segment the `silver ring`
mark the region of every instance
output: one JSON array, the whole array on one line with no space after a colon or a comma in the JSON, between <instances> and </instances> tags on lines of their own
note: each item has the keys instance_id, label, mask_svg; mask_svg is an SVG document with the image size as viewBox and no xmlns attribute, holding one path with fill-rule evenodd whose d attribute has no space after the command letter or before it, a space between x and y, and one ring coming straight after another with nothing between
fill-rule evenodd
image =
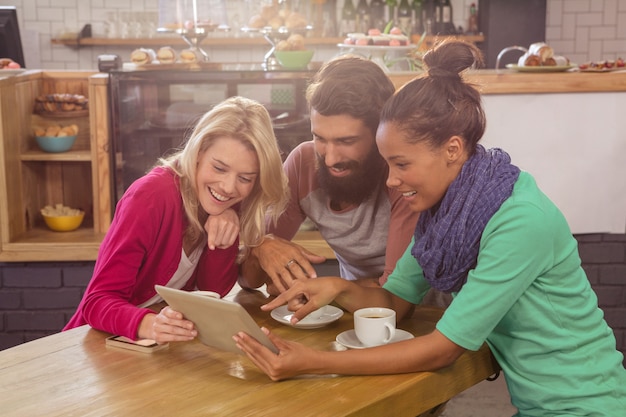
<instances>
[{"instance_id":1,"label":"silver ring","mask_svg":"<svg viewBox=\"0 0 626 417\"><path fill-rule=\"evenodd\" d=\"M295 259L291 259L290 262L289 260L285 266L285 268L289 269L290 265L294 263L296 263Z\"/></svg>"}]
</instances>

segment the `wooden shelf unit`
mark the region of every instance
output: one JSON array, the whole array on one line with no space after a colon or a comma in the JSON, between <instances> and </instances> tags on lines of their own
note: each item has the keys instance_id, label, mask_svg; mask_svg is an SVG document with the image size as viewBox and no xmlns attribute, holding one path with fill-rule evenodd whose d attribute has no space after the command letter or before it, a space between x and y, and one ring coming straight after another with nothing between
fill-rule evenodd
<instances>
[{"instance_id":1,"label":"wooden shelf unit","mask_svg":"<svg viewBox=\"0 0 626 417\"><path fill-rule=\"evenodd\" d=\"M111 211L108 151L108 113L106 107L107 88L100 75L90 71L28 71L14 76L0 79L0 177L4 178L0 183L0 262L53 261L72 261L95 260L98 249L111 220ZM36 96L53 93L81 94L89 98L91 110L97 109L99 117L92 117L88 114L72 117L44 116L32 114ZM79 134L72 150L62 153L44 153L37 147L32 127L36 125L60 124L64 125L76 123L79 127ZM47 228L40 214L42 206L59 203L84 210L86 214L83 223L79 229L69 232L54 232Z\"/></svg>"}]
</instances>

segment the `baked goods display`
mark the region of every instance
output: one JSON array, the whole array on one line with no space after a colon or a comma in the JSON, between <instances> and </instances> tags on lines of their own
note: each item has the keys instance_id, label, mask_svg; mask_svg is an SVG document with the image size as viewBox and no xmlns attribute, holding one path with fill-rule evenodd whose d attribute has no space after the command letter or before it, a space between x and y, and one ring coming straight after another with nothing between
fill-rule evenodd
<instances>
[{"instance_id":1,"label":"baked goods display","mask_svg":"<svg viewBox=\"0 0 626 417\"><path fill-rule=\"evenodd\" d=\"M157 57L156 53L153 49L149 48L139 48L132 51L130 57L131 62L135 64L140 65L150 64L156 61Z\"/></svg>"},{"instance_id":2,"label":"baked goods display","mask_svg":"<svg viewBox=\"0 0 626 417\"><path fill-rule=\"evenodd\" d=\"M261 29L266 27L270 27L274 30L277 30L283 27L290 31L306 28L308 23L306 18L303 14L273 5L264 5L261 9L260 13L253 15L248 22L248 28L255 29Z\"/></svg>"},{"instance_id":3,"label":"baked goods display","mask_svg":"<svg viewBox=\"0 0 626 417\"><path fill-rule=\"evenodd\" d=\"M387 33L383 33L380 29L374 28L369 30L368 33L349 33L342 43L345 45L368 46L391 46L389 47L405 46L409 45L409 38L405 35L402 32L398 27L394 27Z\"/></svg>"},{"instance_id":4,"label":"baked goods display","mask_svg":"<svg viewBox=\"0 0 626 417\"><path fill-rule=\"evenodd\" d=\"M305 47L304 38L301 34L292 34L285 40L281 40L276 43L276 51L301 51L306 49Z\"/></svg>"},{"instance_id":5,"label":"baked goods display","mask_svg":"<svg viewBox=\"0 0 626 417\"><path fill-rule=\"evenodd\" d=\"M50 205L45 205L41 210L41 215L49 217L72 216L76 216L80 215L84 213L82 210L63 205L64 204L55 204L54 206Z\"/></svg>"},{"instance_id":6,"label":"baked goods display","mask_svg":"<svg viewBox=\"0 0 626 417\"><path fill-rule=\"evenodd\" d=\"M209 19L200 19L196 22L190 19L176 22L173 21L162 23L159 28L163 31L169 31L173 32L182 31L191 31L195 29L200 29L206 32L210 32L214 30L219 27L226 26L224 25L221 26L217 23L216 23Z\"/></svg>"},{"instance_id":7,"label":"baked goods display","mask_svg":"<svg viewBox=\"0 0 626 417\"><path fill-rule=\"evenodd\" d=\"M153 66L156 68L166 65L203 63L205 59L201 51L197 48L187 48L178 52L173 48L169 46L164 46L159 48L156 52L152 49L148 48L138 48L131 52L130 59L131 62L139 67L143 67L145 68Z\"/></svg>"},{"instance_id":8,"label":"baked goods display","mask_svg":"<svg viewBox=\"0 0 626 417\"><path fill-rule=\"evenodd\" d=\"M523 67L555 66L566 66L570 65L570 61L565 56L555 55L553 48L544 42L538 42L530 45L527 52L518 59L518 66Z\"/></svg>"},{"instance_id":9,"label":"baked goods display","mask_svg":"<svg viewBox=\"0 0 626 417\"><path fill-rule=\"evenodd\" d=\"M0 58L0 70L5 69L20 69L21 65L10 58Z\"/></svg>"},{"instance_id":10,"label":"baked goods display","mask_svg":"<svg viewBox=\"0 0 626 417\"><path fill-rule=\"evenodd\" d=\"M179 58L181 63L194 63L203 62L204 58L201 52L197 49L188 48L181 51Z\"/></svg>"},{"instance_id":11,"label":"baked goods display","mask_svg":"<svg viewBox=\"0 0 626 417\"><path fill-rule=\"evenodd\" d=\"M622 70L626 69L624 60L620 56L615 60L590 61L579 65L579 69L582 71L597 72L605 72L618 70Z\"/></svg>"},{"instance_id":12,"label":"baked goods display","mask_svg":"<svg viewBox=\"0 0 626 417\"><path fill-rule=\"evenodd\" d=\"M64 126L57 124L54 124L46 126L34 126L33 129L35 136L40 137L55 137L76 136L79 130L78 125L74 124Z\"/></svg>"},{"instance_id":13,"label":"baked goods display","mask_svg":"<svg viewBox=\"0 0 626 417\"><path fill-rule=\"evenodd\" d=\"M175 50L169 46L164 46L159 48L156 54L156 59L161 63L168 64L175 63L177 59L177 54Z\"/></svg>"},{"instance_id":14,"label":"baked goods display","mask_svg":"<svg viewBox=\"0 0 626 417\"><path fill-rule=\"evenodd\" d=\"M43 95L36 97L34 111L41 114L50 113L58 114L59 113L68 113L68 115L73 114L70 112L86 111L88 108L88 100L85 96L78 94L55 93L51 94Z\"/></svg>"}]
</instances>

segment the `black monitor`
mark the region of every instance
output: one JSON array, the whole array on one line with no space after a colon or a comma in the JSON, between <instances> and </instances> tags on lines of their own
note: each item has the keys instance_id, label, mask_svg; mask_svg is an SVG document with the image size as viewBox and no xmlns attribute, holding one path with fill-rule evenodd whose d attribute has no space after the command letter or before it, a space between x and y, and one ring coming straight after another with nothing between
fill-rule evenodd
<instances>
[{"instance_id":1,"label":"black monitor","mask_svg":"<svg viewBox=\"0 0 626 417\"><path fill-rule=\"evenodd\" d=\"M25 67L25 63L18 22L16 8L12 6L0 6L0 58L9 58L18 63L23 68Z\"/></svg>"}]
</instances>

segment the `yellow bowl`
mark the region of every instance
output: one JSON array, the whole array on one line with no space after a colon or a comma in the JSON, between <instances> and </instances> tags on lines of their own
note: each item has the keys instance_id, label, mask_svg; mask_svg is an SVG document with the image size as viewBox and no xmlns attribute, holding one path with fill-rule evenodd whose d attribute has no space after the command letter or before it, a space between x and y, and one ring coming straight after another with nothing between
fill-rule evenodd
<instances>
[{"instance_id":1,"label":"yellow bowl","mask_svg":"<svg viewBox=\"0 0 626 417\"><path fill-rule=\"evenodd\" d=\"M72 231L78 228L81 224L83 220L84 216L84 212L81 212L81 214L73 216L50 216L42 215L47 226L51 229L55 231L63 232L68 231Z\"/></svg>"},{"instance_id":2,"label":"yellow bowl","mask_svg":"<svg viewBox=\"0 0 626 417\"><path fill-rule=\"evenodd\" d=\"M313 50L298 50L296 51L275 51L274 54L276 58L282 67L286 69L306 69L313 56L314 52Z\"/></svg>"}]
</instances>

